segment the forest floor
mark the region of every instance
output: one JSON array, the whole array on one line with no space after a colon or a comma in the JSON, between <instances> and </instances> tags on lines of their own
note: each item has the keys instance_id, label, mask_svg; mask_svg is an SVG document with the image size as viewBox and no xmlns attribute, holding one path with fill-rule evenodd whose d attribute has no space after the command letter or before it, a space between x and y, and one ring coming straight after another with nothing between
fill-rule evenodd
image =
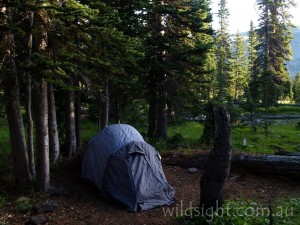
<instances>
[{"instance_id":1,"label":"forest floor","mask_svg":"<svg viewBox=\"0 0 300 225\"><path fill-rule=\"evenodd\" d=\"M198 206L199 202L200 188L199 182L201 177L201 172L197 173L188 173L187 170L176 166L163 165L164 171L168 181L176 189L176 204L171 207L162 207L147 211L135 213L127 212L125 208L118 204L109 201L102 198L94 187L91 187L82 182L80 178L80 167L74 161L64 160L60 163L60 167L53 170L51 174L52 178L51 182L53 186L62 187L71 194L67 197L55 195L38 195L40 200L52 200L58 203L58 207L53 212L42 214L49 219L46 224L73 225L94 225L99 224L110 225L134 225L138 224L145 225L155 225L179 224L181 223L175 218L185 212L183 210L192 206ZM266 204L271 200L300 196L300 181L293 180L281 177L270 177L239 173L234 173L230 175L225 187L225 199L249 199ZM5 201L4 205L0 208L0 225L20 225L28 221L33 214L32 212L22 213L16 209L16 196L10 195L15 197L8 197ZM167 209L174 214L167 213Z\"/></svg>"}]
</instances>

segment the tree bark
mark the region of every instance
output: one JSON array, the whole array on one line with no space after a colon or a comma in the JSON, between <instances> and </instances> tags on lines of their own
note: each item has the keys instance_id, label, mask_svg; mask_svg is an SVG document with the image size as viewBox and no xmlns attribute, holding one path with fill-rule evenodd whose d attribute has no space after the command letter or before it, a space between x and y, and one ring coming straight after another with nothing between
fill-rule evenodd
<instances>
[{"instance_id":1,"label":"tree bark","mask_svg":"<svg viewBox=\"0 0 300 225\"><path fill-rule=\"evenodd\" d=\"M206 108L206 117L205 119L203 132L200 140L202 144L204 144L207 146L213 145L212 144L214 140L214 132L213 115L213 104L209 102Z\"/></svg>"},{"instance_id":2,"label":"tree bark","mask_svg":"<svg viewBox=\"0 0 300 225\"><path fill-rule=\"evenodd\" d=\"M31 107L32 103L32 79L30 74L28 74L27 79L27 100L25 105L27 120L27 147L29 163L29 168L31 176L34 177L36 176L35 159L34 154L33 135L33 123Z\"/></svg>"},{"instance_id":3,"label":"tree bark","mask_svg":"<svg viewBox=\"0 0 300 225\"><path fill-rule=\"evenodd\" d=\"M8 121L12 151L13 167L13 171L15 179L18 189L22 192L27 188L31 181L30 170L29 172L28 156L26 151L26 147L25 134L22 116L21 109L19 93L19 86L17 76L15 75L11 75L3 80L4 88L4 94L6 105L6 113Z\"/></svg>"},{"instance_id":4,"label":"tree bark","mask_svg":"<svg viewBox=\"0 0 300 225\"><path fill-rule=\"evenodd\" d=\"M77 152L80 152L82 148L82 137L81 120L81 93L80 91L76 91L75 94L75 120L76 136L76 140Z\"/></svg>"},{"instance_id":5,"label":"tree bark","mask_svg":"<svg viewBox=\"0 0 300 225\"><path fill-rule=\"evenodd\" d=\"M33 134L33 123L31 105L32 107L32 78L30 74L31 73L27 73L27 100L25 104L26 113L27 117L27 144L28 150L27 148L29 160L29 169L32 176L34 177L36 176L35 161L34 153ZM34 12L30 10L29 14L30 24L30 31L28 39L28 61L31 61L33 44L33 30L34 16Z\"/></svg>"},{"instance_id":6,"label":"tree bark","mask_svg":"<svg viewBox=\"0 0 300 225\"><path fill-rule=\"evenodd\" d=\"M49 141L48 118L48 111L47 88L47 83L43 80L39 80L41 81L36 81L34 86L33 93L34 106L35 114L36 136L37 158L37 187L39 191L47 192L50 186L49 153Z\"/></svg>"},{"instance_id":7,"label":"tree bark","mask_svg":"<svg viewBox=\"0 0 300 225\"><path fill-rule=\"evenodd\" d=\"M162 74L159 74L160 79L158 80L160 81L158 87L158 99L157 120L157 124L156 137L160 139L165 140L167 139L167 125L168 113L167 98L165 74L161 73Z\"/></svg>"},{"instance_id":8,"label":"tree bark","mask_svg":"<svg viewBox=\"0 0 300 225\"><path fill-rule=\"evenodd\" d=\"M18 188L21 192L27 188L31 181L31 179L28 162L28 156L26 150L26 146L24 126L23 121L21 109L19 89L19 83L17 75L17 70L15 62L14 35L9 31L3 31L1 43L2 48L4 48L4 56L1 67L3 66L2 70L7 72L3 78L4 92L4 96L6 109L6 113L8 121L10 136L11 146L12 150L13 170L14 175L16 184ZM11 7L0 7L1 11L4 15L1 19L2 24L13 24L13 16Z\"/></svg>"},{"instance_id":9,"label":"tree bark","mask_svg":"<svg viewBox=\"0 0 300 225\"><path fill-rule=\"evenodd\" d=\"M157 101L155 97L152 97L152 98L149 104L148 119L148 128L147 137L155 137L157 129L157 110L158 106L157 105Z\"/></svg>"},{"instance_id":10,"label":"tree bark","mask_svg":"<svg viewBox=\"0 0 300 225\"><path fill-rule=\"evenodd\" d=\"M65 128L66 136L65 134L66 140L66 155L69 157L73 156L75 153L77 148L76 143L77 143L76 138L75 112L74 101L75 97L74 90L70 90L66 92L66 98L65 124ZM73 82L69 83L72 84L72 83Z\"/></svg>"},{"instance_id":11,"label":"tree bark","mask_svg":"<svg viewBox=\"0 0 300 225\"><path fill-rule=\"evenodd\" d=\"M49 154L50 162L55 164L57 161L59 157L60 153L59 138L57 121L56 112L56 108L54 92L53 84L48 83L48 106L49 126Z\"/></svg>"},{"instance_id":12,"label":"tree bark","mask_svg":"<svg viewBox=\"0 0 300 225\"><path fill-rule=\"evenodd\" d=\"M105 78L103 84L103 90L102 95L103 93L103 98L101 104L101 130L108 126L109 116L109 89L108 78Z\"/></svg>"},{"instance_id":13,"label":"tree bark","mask_svg":"<svg viewBox=\"0 0 300 225\"><path fill-rule=\"evenodd\" d=\"M213 112L214 132L215 138L214 147L212 151L210 152L206 168L200 182L201 186L200 205L204 210L211 209L216 210L223 205L224 201L223 193L224 185L229 173L232 148L231 139L230 117L225 107L222 106L218 107L213 107Z\"/></svg>"},{"instance_id":14,"label":"tree bark","mask_svg":"<svg viewBox=\"0 0 300 225\"><path fill-rule=\"evenodd\" d=\"M168 114L167 109L168 109L165 97L163 97L163 99L159 102L158 107L158 111L157 126L156 137L160 139L166 140L167 138L167 122ZM164 93L163 93L164 95L166 94Z\"/></svg>"}]
</instances>

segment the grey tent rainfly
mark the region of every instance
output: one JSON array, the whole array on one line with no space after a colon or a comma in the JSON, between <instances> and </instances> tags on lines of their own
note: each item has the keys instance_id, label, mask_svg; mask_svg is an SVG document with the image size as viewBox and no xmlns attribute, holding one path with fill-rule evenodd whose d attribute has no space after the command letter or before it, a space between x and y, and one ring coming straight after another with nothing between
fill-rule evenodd
<instances>
[{"instance_id":1,"label":"grey tent rainfly","mask_svg":"<svg viewBox=\"0 0 300 225\"><path fill-rule=\"evenodd\" d=\"M82 178L94 183L100 191L103 196L110 197L117 200L125 205L129 211L140 211L154 208L165 205L173 205L175 193L174 188L169 185L163 172L162 166L159 153L150 145L146 143L141 135L136 129L129 125L121 124L115 124L105 128L90 140L88 143L82 166Z\"/></svg>"}]
</instances>

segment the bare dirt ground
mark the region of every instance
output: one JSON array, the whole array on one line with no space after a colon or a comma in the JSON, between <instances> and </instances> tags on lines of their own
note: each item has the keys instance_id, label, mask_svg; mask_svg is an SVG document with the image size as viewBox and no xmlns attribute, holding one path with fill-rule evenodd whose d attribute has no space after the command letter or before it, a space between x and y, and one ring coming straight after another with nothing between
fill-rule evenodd
<instances>
[{"instance_id":1,"label":"bare dirt ground","mask_svg":"<svg viewBox=\"0 0 300 225\"><path fill-rule=\"evenodd\" d=\"M173 211L173 215L165 214L167 207L163 207L143 212L134 213L126 211L124 207L116 203L111 202L102 198L95 188L89 186L82 182L80 178L80 168L73 163L65 159L61 164L59 169L52 171L52 185L58 187L62 187L70 193L69 197L54 195L36 195L45 200L50 199L57 202L58 206L53 212L44 214L49 220L44 224L74 225L94 225L98 224L111 225L141 225L154 225L181 224L175 217L180 215L183 209L193 206L197 206L199 202L200 188L199 182L201 177L201 172L194 174L189 173L184 169L179 167L164 165L164 171L169 183L176 189L176 204L168 209ZM267 202L271 199L296 196L300 197L300 181L276 177L266 177L240 173L230 174L225 189L225 199L232 199L240 198L255 200L261 202ZM24 224L34 213L22 213L16 210L15 196L7 198L4 206L0 208L0 224L19 225Z\"/></svg>"}]
</instances>

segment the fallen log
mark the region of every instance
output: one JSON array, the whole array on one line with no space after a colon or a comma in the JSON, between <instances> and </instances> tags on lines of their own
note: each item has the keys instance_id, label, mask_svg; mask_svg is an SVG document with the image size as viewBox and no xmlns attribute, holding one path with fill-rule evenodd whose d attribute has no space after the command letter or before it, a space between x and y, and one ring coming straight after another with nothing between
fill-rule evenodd
<instances>
[{"instance_id":1,"label":"fallen log","mask_svg":"<svg viewBox=\"0 0 300 225\"><path fill-rule=\"evenodd\" d=\"M300 117L300 115L277 115L271 116L272 115L268 116L268 119L279 120L279 119L283 120L288 119L299 119Z\"/></svg>"},{"instance_id":2,"label":"fallen log","mask_svg":"<svg viewBox=\"0 0 300 225\"><path fill-rule=\"evenodd\" d=\"M292 155L261 155L239 154L233 154L231 161L231 170L236 172L243 171L251 173L259 174L276 175L289 177L296 178L300 177L300 157L298 154ZM173 152L174 153L167 153L162 155L163 163L170 165L183 167L184 168L190 168L192 167L200 169L204 169L206 165L208 158L208 153L196 153L190 155Z\"/></svg>"}]
</instances>

